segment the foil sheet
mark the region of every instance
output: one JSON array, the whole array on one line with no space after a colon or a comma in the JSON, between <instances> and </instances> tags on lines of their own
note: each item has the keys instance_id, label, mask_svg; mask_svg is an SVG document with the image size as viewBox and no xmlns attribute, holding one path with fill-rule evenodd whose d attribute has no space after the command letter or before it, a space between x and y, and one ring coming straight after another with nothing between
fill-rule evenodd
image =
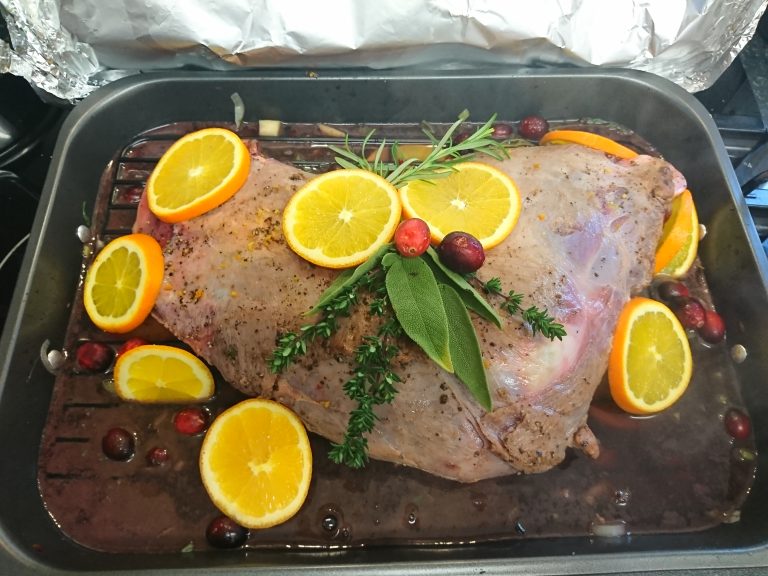
<instances>
[{"instance_id":1,"label":"foil sheet","mask_svg":"<svg viewBox=\"0 0 768 576\"><path fill-rule=\"evenodd\" d=\"M76 101L100 86L121 76L141 71L196 66L210 69L273 68L320 69L334 67L452 69L494 65L610 66L645 70L667 78L693 93L709 87L736 57L753 34L768 0L539 0L535 3L494 0L389 0L333 0L309 3L303 0L65 0L0 0L0 10L8 26L10 44L0 41L0 71L24 76L35 86L59 98Z\"/></svg>"}]
</instances>

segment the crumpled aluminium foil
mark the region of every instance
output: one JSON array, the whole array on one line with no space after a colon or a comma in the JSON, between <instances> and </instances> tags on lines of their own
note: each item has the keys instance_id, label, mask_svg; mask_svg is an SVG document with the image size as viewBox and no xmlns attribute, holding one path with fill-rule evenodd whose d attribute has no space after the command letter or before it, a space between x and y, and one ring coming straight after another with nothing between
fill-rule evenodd
<instances>
[{"instance_id":1,"label":"crumpled aluminium foil","mask_svg":"<svg viewBox=\"0 0 768 576\"><path fill-rule=\"evenodd\" d=\"M0 13L7 24L12 46L0 40L0 73L7 72L26 78L31 84L58 97L71 100L82 98L98 86L88 80L101 69L92 47L77 41L59 22L59 3L55 0L28 1L24 0L0 0Z\"/></svg>"},{"instance_id":2,"label":"crumpled aluminium foil","mask_svg":"<svg viewBox=\"0 0 768 576\"><path fill-rule=\"evenodd\" d=\"M707 88L728 67L753 34L768 0L539 0L534 3L497 0L389 0L330 0L324 3L301 0L31 0L0 0L0 8L8 24L12 46L0 42L0 71L21 75L49 94L74 101L115 78L141 70L168 69L191 65L212 69L287 67L318 69L332 67L367 67L375 69L411 66L427 69L464 68L493 65L593 65L641 69L666 77L692 93Z\"/></svg>"}]
</instances>

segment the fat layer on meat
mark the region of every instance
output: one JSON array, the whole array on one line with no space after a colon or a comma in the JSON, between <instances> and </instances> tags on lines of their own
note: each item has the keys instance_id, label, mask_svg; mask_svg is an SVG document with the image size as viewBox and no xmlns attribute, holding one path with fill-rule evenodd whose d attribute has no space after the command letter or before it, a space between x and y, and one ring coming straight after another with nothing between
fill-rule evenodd
<instances>
[{"instance_id":1,"label":"fat layer on meat","mask_svg":"<svg viewBox=\"0 0 768 576\"><path fill-rule=\"evenodd\" d=\"M379 419L368 439L371 457L422 469L464 483L507 474L544 472L562 461L569 446L596 457L600 447L586 423L590 401L606 370L612 335L622 305L650 281L655 250L666 209L682 177L665 161L645 156L621 161L575 144L512 149L508 160L486 160L511 176L521 190L522 212L516 228L503 243L489 251L479 278L500 277L504 288L524 294L523 305L547 309L568 332L561 342L536 335L519 319L507 317L503 330L473 316L485 362L494 409L488 413L474 401L458 380L435 365L413 344L405 340L393 366L402 379L394 403L375 408ZM313 175L255 153L248 182L230 201L202 216L173 226L157 221L142 200L134 230L154 235L164 247L165 281L152 314L217 370L229 383L248 394L272 397L295 409L310 431L341 442L352 404L341 388L351 374L351 358L363 335L376 332L365 306L359 306L329 341L314 343L306 357L278 377L267 368L278 334L295 330L312 319L304 316L338 272L311 265L290 251L281 232L281 212L290 196Z\"/></svg>"}]
</instances>

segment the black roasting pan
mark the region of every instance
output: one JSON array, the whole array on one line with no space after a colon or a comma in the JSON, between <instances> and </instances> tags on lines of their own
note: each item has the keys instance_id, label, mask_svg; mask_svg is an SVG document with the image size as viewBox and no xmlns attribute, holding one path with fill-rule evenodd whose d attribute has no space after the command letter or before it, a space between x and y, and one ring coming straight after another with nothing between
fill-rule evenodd
<instances>
[{"instance_id":1,"label":"black roasting pan","mask_svg":"<svg viewBox=\"0 0 768 576\"><path fill-rule=\"evenodd\" d=\"M668 81L645 73L617 70L492 70L478 72L398 73L344 72L253 72L233 73L187 72L139 75L123 79L97 91L74 109L61 130L0 348L0 574L56 574L73 572L143 574L275 573L458 574L576 574L703 570L707 573L759 573L768 560L768 398L763 390L768 376L768 265L717 130L703 107L691 96ZM213 551L165 554L100 553L77 545L60 532L43 505L37 483L38 452L55 379L40 362L40 347L47 339L53 348L62 346L80 273L82 246L75 232L83 220L83 206L92 207L102 173L115 152L146 130L176 122L232 122L234 92L245 101L245 121L276 117L287 122L387 123L450 122L465 108L479 121L497 112L501 118L518 119L532 112L546 117L573 119L596 117L622 124L640 133L687 176L707 237L699 252L714 303L727 322L727 347L743 345L748 357L732 367L752 419L758 453L757 475L739 521L689 533L634 535L618 539L582 537L527 539L466 545L378 546L348 549Z\"/></svg>"}]
</instances>

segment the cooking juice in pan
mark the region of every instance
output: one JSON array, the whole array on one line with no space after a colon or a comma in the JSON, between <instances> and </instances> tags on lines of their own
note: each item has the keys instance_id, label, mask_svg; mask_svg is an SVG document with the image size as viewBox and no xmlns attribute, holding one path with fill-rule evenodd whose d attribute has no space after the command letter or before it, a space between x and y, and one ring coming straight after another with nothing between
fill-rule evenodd
<instances>
[{"instance_id":1,"label":"cooking juice in pan","mask_svg":"<svg viewBox=\"0 0 768 576\"><path fill-rule=\"evenodd\" d=\"M732 409L744 411L733 366L740 356L725 343L711 344L692 334L694 374L685 396L672 407L654 416L636 417L620 411L612 402L605 383L599 387L590 410L589 424L600 442L601 452L596 461L571 451L559 466L542 474L513 475L463 485L416 470L373 460L361 471L330 463L328 441L311 435L315 470L307 499L297 516L277 527L249 533L245 546L276 548L291 546L330 547L381 544L454 544L507 539L565 536L628 538L632 534L693 531L736 520L751 485L755 455L751 432L734 420ZM244 397L217 376L217 395L203 406L206 416L198 434L180 433L173 420L187 406L141 405L121 402L111 389L111 369L90 370L79 367L73 354L58 375L39 460L39 484L45 504L54 521L69 538L89 548L112 552L165 552L207 549L206 528L219 514L204 490L198 473L198 455L207 420ZM94 233L105 241L130 232L143 185L158 158L180 135L203 126L179 123L140 135L106 166L92 215ZM311 172L324 172L333 167L333 155L325 145L339 143L326 126L287 124L281 137L259 141L263 153ZM72 353L83 342L97 341L116 351L124 340L96 330L87 319L79 290L75 297L65 347ZM113 428L122 428L133 437L133 455L127 461L105 457L101 440ZM377 137L415 142L424 141L420 126L377 126ZM592 124L590 128L652 153L653 149L633 134L618 127ZM702 270L696 265L683 281L693 296L711 305ZM172 334L150 319L135 334L152 343L175 343ZM362 139L372 126L339 126L353 141ZM246 141L256 136L256 127L246 124L238 132ZM658 298L655 284L649 292Z\"/></svg>"}]
</instances>

